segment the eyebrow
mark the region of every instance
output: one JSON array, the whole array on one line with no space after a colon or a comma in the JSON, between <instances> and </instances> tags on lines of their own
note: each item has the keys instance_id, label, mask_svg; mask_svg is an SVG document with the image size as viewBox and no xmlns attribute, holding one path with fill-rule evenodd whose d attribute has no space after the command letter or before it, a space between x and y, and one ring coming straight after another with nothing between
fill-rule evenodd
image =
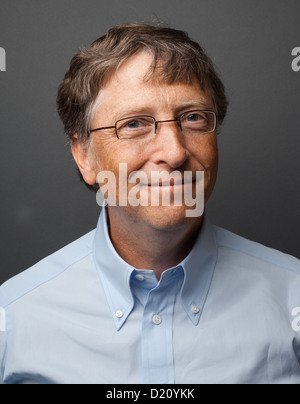
<instances>
[{"instance_id":1,"label":"eyebrow","mask_svg":"<svg viewBox=\"0 0 300 404\"><path fill-rule=\"evenodd\" d=\"M213 107L211 102L202 99L198 99L196 100L191 100L180 102L178 102L178 104L174 106L174 110L175 114L176 115L183 111L188 109L193 110L197 109L210 110L214 110L214 107ZM150 115L152 114L148 112L152 110L153 109L145 106L137 108L132 108L128 109L116 114L115 118L117 119L115 120L141 115Z\"/></svg>"},{"instance_id":2,"label":"eyebrow","mask_svg":"<svg viewBox=\"0 0 300 404\"><path fill-rule=\"evenodd\" d=\"M195 100L191 100L179 103L177 108L174 108L179 111L188 108L194 108L198 109L198 108L206 110L209 110L214 109L212 103L206 100L202 99L199 99Z\"/></svg>"},{"instance_id":3,"label":"eyebrow","mask_svg":"<svg viewBox=\"0 0 300 404\"><path fill-rule=\"evenodd\" d=\"M138 108L131 108L127 110L123 110L122 112L116 114L115 117L115 118L120 119L132 116L141 115L149 115L148 110L149 112L150 108L142 107Z\"/></svg>"}]
</instances>

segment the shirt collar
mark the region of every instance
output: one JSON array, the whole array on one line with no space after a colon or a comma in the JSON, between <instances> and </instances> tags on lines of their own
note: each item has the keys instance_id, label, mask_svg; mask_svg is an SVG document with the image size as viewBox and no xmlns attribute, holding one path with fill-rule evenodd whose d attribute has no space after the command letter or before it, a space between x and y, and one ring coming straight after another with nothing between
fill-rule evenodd
<instances>
[{"instance_id":1,"label":"shirt collar","mask_svg":"<svg viewBox=\"0 0 300 404\"><path fill-rule=\"evenodd\" d=\"M121 329L134 307L134 297L131 289L130 280L135 268L126 263L117 253L110 239L108 228L108 217L106 208L103 208L98 223L94 241L94 246L93 250L96 267L102 282L112 316L117 330ZM184 269L184 279L181 291L181 301L184 309L195 326L198 325L210 287L217 259L217 247L212 226L207 216L205 215L201 230L194 246L191 252L177 268L180 266ZM168 270L170 275L172 271Z\"/></svg>"}]
</instances>

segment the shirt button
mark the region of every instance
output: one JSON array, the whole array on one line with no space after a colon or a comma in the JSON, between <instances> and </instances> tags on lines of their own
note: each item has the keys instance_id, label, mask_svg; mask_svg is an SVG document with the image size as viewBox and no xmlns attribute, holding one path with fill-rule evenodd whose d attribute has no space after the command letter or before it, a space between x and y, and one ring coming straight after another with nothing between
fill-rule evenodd
<instances>
[{"instance_id":1,"label":"shirt button","mask_svg":"<svg viewBox=\"0 0 300 404\"><path fill-rule=\"evenodd\" d=\"M120 310L119 309L116 313L116 317L120 319L121 318L123 317L124 313Z\"/></svg>"},{"instance_id":2,"label":"shirt button","mask_svg":"<svg viewBox=\"0 0 300 404\"><path fill-rule=\"evenodd\" d=\"M160 325L162 322L162 318L158 315L154 315L152 319L153 323L156 325Z\"/></svg>"},{"instance_id":3,"label":"shirt button","mask_svg":"<svg viewBox=\"0 0 300 404\"><path fill-rule=\"evenodd\" d=\"M145 279L146 278L142 275L138 275L140 274L136 275L135 279L136 278L138 281L144 281Z\"/></svg>"},{"instance_id":4,"label":"shirt button","mask_svg":"<svg viewBox=\"0 0 300 404\"><path fill-rule=\"evenodd\" d=\"M194 306L192 307L192 311L194 314L198 314L200 312L200 308L198 306Z\"/></svg>"}]
</instances>

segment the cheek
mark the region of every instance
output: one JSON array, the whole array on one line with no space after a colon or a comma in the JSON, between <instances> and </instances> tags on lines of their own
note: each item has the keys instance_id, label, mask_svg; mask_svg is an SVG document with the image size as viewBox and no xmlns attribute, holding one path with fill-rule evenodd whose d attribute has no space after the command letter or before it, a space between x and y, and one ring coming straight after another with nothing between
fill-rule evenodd
<instances>
[{"instance_id":1,"label":"cheek","mask_svg":"<svg viewBox=\"0 0 300 404\"><path fill-rule=\"evenodd\" d=\"M194 152L193 156L197 163L197 170L203 170L205 174L205 204L207 203L213 191L216 182L218 169L218 148L217 139L216 135L211 134L205 137L198 142L197 147L193 149Z\"/></svg>"},{"instance_id":2,"label":"cheek","mask_svg":"<svg viewBox=\"0 0 300 404\"><path fill-rule=\"evenodd\" d=\"M218 147L217 140L216 136L206 142L206 147L204 147L203 160L202 164L205 170L205 204L207 203L214 189L216 183L218 170Z\"/></svg>"},{"instance_id":3,"label":"cheek","mask_svg":"<svg viewBox=\"0 0 300 404\"><path fill-rule=\"evenodd\" d=\"M213 134L211 135L207 135L202 138L198 140L193 142L191 146L190 151L193 157L202 168L202 169L208 173L217 169L218 165L218 151L217 136Z\"/></svg>"},{"instance_id":4,"label":"cheek","mask_svg":"<svg viewBox=\"0 0 300 404\"><path fill-rule=\"evenodd\" d=\"M219 155L217 141L213 142L212 142L206 150L207 150L207 153L205 157L206 161L206 168L209 170L217 170L218 166Z\"/></svg>"},{"instance_id":5,"label":"cheek","mask_svg":"<svg viewBox=\"0 0 300 404\"><path fill-rule=\"evenodd\" d=\"M140 169L144 163L145 158L144 147L141 145L135 145L135 147L131 144L123 142L117 139L116 138L103 140L104 139L97 139L93 142L95 151L97 156L97 168L98 172L103 171L110 171L114 173L117 179L119 175L119 170L120 164L127 164L127 170L129 175L133 171Z\"/></svg>"}]
</instances>

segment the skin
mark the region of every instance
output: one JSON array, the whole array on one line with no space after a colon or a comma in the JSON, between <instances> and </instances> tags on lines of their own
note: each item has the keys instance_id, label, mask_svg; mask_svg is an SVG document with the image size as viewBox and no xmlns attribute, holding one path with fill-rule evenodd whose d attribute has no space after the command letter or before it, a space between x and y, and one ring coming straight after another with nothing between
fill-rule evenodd
<instances>
[{"instance_id":1,"label":"skin","mask_svg":"<svg viewBox=\"0 0 300 404\"><path fill-rule=\"evenodd\" d=\"M113 171L118 181L119 173L119 163L128 163L128 175L137 170L145 172L150 179L151 171L166 171L170 173L178 169L183 175L183 171L205 171L205 204L208 200L216 183L218 164L217 134L213 133L197 136L183 136L175 121L159 124L156 136L146 141L119 141L112 129L93 133L89 147L77 141L77 135L75 134L72 148L73 156L86 182L91 185L95 184L99 172L103 170ZM126 262L138 269L147 269L154 270L159 280L163 271L179 264L188 254L193 247L204 217L187 218L185 214L187 208L184 204L177 206L171 203L170 207L156 206L125 206L108 207L111 226L110 236L115 249ZM153 60L147 52L141 52L129 59L112 75L106 85L100 92L97 102L97 107L91 129L106 126L113 126L117 120L135 115L152 115L157 121L173 119L188 111L199 109L207 109L214 110L213 104L209 91L203 92L196 80L192 84L180 83L167 84L158 81L159 77L154 77L146 82L145 77ZM176 189L172 184L168 191L174 194ZM128 183L128 193L134 185Z\"/></svg>"}]
</instances>

